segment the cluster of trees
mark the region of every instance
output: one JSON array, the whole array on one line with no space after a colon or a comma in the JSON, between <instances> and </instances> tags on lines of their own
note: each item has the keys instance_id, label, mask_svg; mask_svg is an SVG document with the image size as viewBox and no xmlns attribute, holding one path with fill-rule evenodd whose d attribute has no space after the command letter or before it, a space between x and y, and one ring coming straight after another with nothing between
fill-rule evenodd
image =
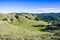
<instances>
[{"instance_id":1,"label":"cluster of trees","mask_svg":"<svg viewBox=\"0 0 60 40\"><path fill-rule=\"evenodd\" d=\"M41 14L34 14L37 15L36 20L40 20L49 21L60 21L60 13L45 13Z\"/></svg>"}]
</instances>

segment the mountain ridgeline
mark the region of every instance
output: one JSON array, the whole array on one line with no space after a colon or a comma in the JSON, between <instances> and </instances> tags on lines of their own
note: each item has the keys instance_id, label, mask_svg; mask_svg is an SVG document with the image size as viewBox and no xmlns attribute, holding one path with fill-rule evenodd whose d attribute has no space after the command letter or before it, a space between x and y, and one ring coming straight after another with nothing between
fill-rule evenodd
<instances>
[{"instance_id":1,"label":"mountain ridgeline","mask_svg":"<svg viewBox=\"0 0 60 40\"><path fill-rule=\"evenodd\" d=\"M58 21L59 23L60 19L60 13L44 13L40 14L34 14L37 15L37 18L35 19L39 20L50 21Z\"/></svg>"},{"instance_id":2,"label":"mountain ridgeline","mask_svg":"<svg viewBox=\"0 0 60 40\"><path fill-rule=\"evenodd\" d=\"M45 13L39 14L35 13L37 14L31 13L12 13L4 14L0 13L0 39L3 40L59 40L60 38L60 31L59 33L60 29L60 13Z\"/></svg>"}]
</instances>

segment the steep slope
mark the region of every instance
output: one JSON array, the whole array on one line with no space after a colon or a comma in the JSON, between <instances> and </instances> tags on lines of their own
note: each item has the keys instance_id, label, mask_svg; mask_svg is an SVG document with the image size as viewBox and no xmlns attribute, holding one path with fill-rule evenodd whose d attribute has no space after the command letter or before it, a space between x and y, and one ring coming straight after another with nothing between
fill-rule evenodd
<instances>
[{"instance_id":1,"label":"steep slope","mask_svg":"<svg viewBox=\"0 0 60 40\"><path fill-rule=\"evenodd\" d=\"M0 40L4 39L5 40L5 39L10 40L16 40L14 39L18 38L25 39L23 38L21 37L28 36L37 35L35 33L37 32L33 32L27 29L24 29L20 27L18 27L8 23L9 22L4 21L0 21L0 36L1 34L0 38L3 38ZM21 39L19 39L19 40L20 40Z\"/></svg>"},{"instance_id":2,"label":"steep slope","mask_svg":"<svg viewBox=\"0 0 60 40\"><path fill-rule=\"evenodd\" d=\"M30 40L31 39L31 40L35 40L36 39L36 40L40 40L41 39L42 40L42 37L40 36L45 35L46 33L44 32L44 34L42 34L43 32L39 33L35 31L32 31L26 28L18 27L8 23L7 21L0 21L0 38L1 40L17 40L18 39L18 40ZM46 39L45 36L44 39ZM51 39L51 38L48 38ZM47 35L48 35L48 34ZM37 36L38 36L38 37ZM46 37L47 37L47 36ZM50 37L50 36L49 36Z\"/></svg>"}]
</instances>

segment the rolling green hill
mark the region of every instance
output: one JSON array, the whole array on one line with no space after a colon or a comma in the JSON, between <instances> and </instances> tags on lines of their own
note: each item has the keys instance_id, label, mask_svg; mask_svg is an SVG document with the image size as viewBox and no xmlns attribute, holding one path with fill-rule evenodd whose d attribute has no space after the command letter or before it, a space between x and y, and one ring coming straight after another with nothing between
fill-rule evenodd
<instances>
[{"instance_id":1,"label":"rolling green hill","mask_svg":"<svg viewBox=\"0 0 60 40\"><path fill-rule=\"evenodd\" d=\"M0 38L1 40L51 40L56 38L54 38L54 35L55 33L54 32L51 32L51 31L55 31L55 30L50 30L50 31L49 30L45 31L46 28L48 28L47 26L49 26L50 27L53 24L51 22L46 22L42 20L38 20L38 21L36 20L37 16L35 14L27 14L27 13L9 13L9 14L3 14L2 13L0 14ZM55 25L53 25L54 27ZM51 27L52 29L53 27ZM57 29L56 31L58 31ZM43 30L44 30L44 31ZM48 31L48 32L47 31Z\"/></svg>"}]
</instances>

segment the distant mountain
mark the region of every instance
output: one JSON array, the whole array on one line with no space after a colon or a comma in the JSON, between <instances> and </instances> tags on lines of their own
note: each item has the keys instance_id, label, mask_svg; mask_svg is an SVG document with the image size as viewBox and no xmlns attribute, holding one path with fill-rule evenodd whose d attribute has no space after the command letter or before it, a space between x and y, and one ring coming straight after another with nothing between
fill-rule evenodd
<instances>
[{"instance_id":1,"label":"distant mountain","mask_svg":"<svg viewBox=\"0 0 60 40\"><path fill-rule=\"evenodd\" d=\"M40 20L49 21L60 21L60 13L44 13L40 14L34 14L37 15L36 20Z\"/></svg>"}]
</instances>

